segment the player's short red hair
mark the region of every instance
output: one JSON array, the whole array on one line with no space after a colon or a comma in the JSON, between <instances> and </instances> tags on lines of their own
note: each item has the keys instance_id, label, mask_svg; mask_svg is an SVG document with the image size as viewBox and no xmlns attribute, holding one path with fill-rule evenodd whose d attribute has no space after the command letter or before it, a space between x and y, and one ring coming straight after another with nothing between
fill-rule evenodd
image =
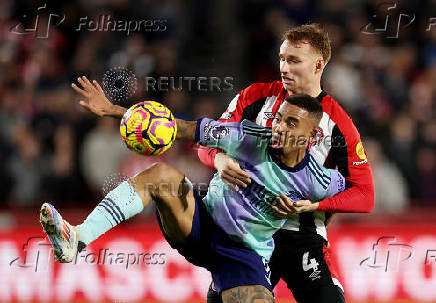
<instances>
[{"instance_id":1,"label":"player's short red hair","mask_svg":"<svg viewBox=\"0 0 436 303\"><path fill-rule=\"evenodd\" d=\"M295 27L288 30L284 33L282 37L282 41L287 40L292 43L297 43L301 42L306 41L317 51L321 54L325 62L329 62L331 55L331 49L330 40L328 34L320 25L316 23L307 24Z\"/></svg>"}]
</instances>

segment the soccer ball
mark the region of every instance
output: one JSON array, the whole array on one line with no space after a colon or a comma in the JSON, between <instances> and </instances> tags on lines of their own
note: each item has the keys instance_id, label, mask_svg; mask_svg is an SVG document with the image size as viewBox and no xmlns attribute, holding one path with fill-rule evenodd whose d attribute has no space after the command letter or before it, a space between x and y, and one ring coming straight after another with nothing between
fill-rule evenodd
<instances>
[{"instance_id":1,"label":"soccer ball","mask_svg":"<svg viewBox=\"0 0 436 303\"><path fill-rule=\"evenodd\" d=\"M122 119L120 125L120 132L123 140L128 148L139 154L149 156L161 154L170 148L176 137L177 131L177 126L175 118L169 109L160 103L152 101L146 101L134 105L126 111Z\"/></svg>"}]
</instances>

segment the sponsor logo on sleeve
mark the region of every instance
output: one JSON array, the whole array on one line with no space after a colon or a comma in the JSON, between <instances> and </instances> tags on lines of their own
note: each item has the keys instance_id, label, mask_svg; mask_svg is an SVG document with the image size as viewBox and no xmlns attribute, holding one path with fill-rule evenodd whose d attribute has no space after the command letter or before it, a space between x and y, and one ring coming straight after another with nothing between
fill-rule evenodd
<instances>
[{"instance_id":1,"label":"sponsor logo on sleeve","mask_svg":"<svg viewBox=\"0 0 436 303\"><path fill-rule=\"evenodd\" d=\"M361 141L359 141L356 146L356 153L358 157L361 161L353 161L353 165L357 165L356 166L364 164L368 162L367 157L364 150L363 145Z\"/></svg>"},{"instance_id":2,"label":"sponsor logo on sleeve","mask_svg":"<svg viewBox=\"0 0 436 303\"><path fill-rule=\"evenodd\" d=\"M229 134L229 128L224 126L215 126L211 129L210 133L212 138L213 138L216 140L220 140Z\"/></svg>"}]
</instances>

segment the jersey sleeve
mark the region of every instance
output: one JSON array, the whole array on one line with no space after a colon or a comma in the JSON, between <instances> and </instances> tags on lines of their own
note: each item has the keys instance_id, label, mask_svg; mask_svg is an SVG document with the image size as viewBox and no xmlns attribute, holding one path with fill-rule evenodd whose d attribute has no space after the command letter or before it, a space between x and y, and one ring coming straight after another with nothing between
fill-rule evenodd
<instances>
[{"instance_id":1,"label":"jersey sleeve","mask_svg":"<svg viewBox=\"0 0 436 303\"><path fill-rule=\"evenodd\" d=\"M197 123L195 141L204 146L219 148L223 150L229 155L236 159L245 160L253 155L253 149L260 153L263 149L267 147L271 137L271 129L257 125L254 123L247 120L240 122L223 123L206 118L197 120Z\"/></svg>"},{"instance_id":2,"label":"jersey sleeve","mask_svg":"<svg viewBox=\"0 0 436 303\"><path fill-rule=\"evenodd\" d=\"M223 149L227 154L231 155L235 153L235 152L242 143L243 135L242 127L241 123L236 122L230 123L222 123L208 118L198 119L196 128L195 141L203 146Z\"/></svg>"},{"instance_id":3,"label":"jersey sleeve","mask_svg":"<svg viewBox=\"0 0 436 303\"><path fill-rule=\"evenodd\" d=\"M251 110L249 105L258 100L262 103L261 96L272 89L274 84L270 83L255 83L240 91L232 100L225 111L218 120L220 122L241 122L243 119L254 120L257 114L255 110ZM199 158L202 163L214 169L214 160L217 153L223 151L219 149L208 147L200 147L197 153Z\"/></svg>"},{"instance_id":4,"label":"jersey sleeve","mask_svg":"<svg viewBox=\"0 0 436 303\"><path fill-rule=\"evenodd\" d=\"M339 171L330 169L330 178L331 180L328 188L326 197L324 198L330 198L341 192L345 190L345 179Z\"/></svg>"},{"instance_id":5,"label":"jersey sleeve","mask_svg":"<svg viewBox=\"0 0 436 303\"><path fill-rule=\"evenodd\" d=\"M223 113L218 121L221 122L240 122L242 118L243 111L244 105L243 107L245 93L244 95L243 91L242 91L236 95L229 104L225 112ZM222 149L215 148L209 147L204 146L199 148L197 153L199 158L202 163L214 169L214 161L215 157L218 152L222 152Z\"/></svg>"},{"instance_id":6,"label":"jersey sleeve","mask_svg":"<svg viewBox=\"0 0 436 303\"><path fill-rule=\"evenodd\" d=\"M355 212L371 212L374 206L374 187L372 174L365 151L358 132L354 124L347 114L338 106L335 113L336 123L332 133L331 163L330 167L337 166L338 171L345 177L346 183L346 189L334 196L320 201L318 210L332 213Z\"/></svg>"}]
</instances>

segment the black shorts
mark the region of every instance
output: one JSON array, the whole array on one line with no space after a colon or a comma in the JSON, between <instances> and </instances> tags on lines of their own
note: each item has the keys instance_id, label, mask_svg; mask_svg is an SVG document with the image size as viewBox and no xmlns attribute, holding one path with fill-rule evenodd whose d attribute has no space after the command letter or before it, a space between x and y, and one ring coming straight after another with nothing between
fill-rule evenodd
<instances>
[{"instance_id":1,"label":"black shorts","mask_svg":"<svg viewBox=\"0 0 436 303\"><path fill-rule=\"evenodd\" d=\"M267 263L264 259L253 250L246 247L242 244L233 240L215 223L213 219L207 211L203 202L194 189L195 205L195 210L192 225L192 230L184 243L176 243L164 232L158 211L156 211L158 222L164 236L171 246L187 259L191 263L197 266L203 267L210 271L218 293L220 293L224 290L239 286L252 285L262 285L272 292L272 288L269 280L270 274Z\"/></svg>"},{"instance_id":2,"label":"black shorts","mask_svg":"<svg viewBox=\"0 0 436 303\"><path fill-rule=\"evenodd\" d=\"M345 302L342 286L339 282L337 275L330 263L330 256L326 241L319 235L287 230L279 230L274 236L275 248L270 261L271 279L271 283L274 287L281 278L286 282L287 286L292 292L298 303L309 303L313 302L322 303L327 303Z\"/></svg>"}]
</instances>

